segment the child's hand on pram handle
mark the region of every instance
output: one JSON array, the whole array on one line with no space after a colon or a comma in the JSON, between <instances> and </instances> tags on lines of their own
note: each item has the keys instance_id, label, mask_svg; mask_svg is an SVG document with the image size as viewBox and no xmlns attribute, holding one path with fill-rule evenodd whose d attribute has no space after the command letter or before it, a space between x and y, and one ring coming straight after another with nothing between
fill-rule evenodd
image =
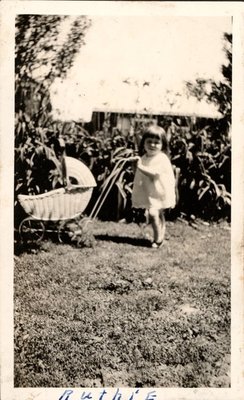
<instances>
[{"instance_id":1,"label":"child's hand on pram handle","mask_svg":"<svg viewBox=\"0 0 244 400\"><path fill-rule=\"evenodd\" d=\"M132 162L137 162L141 159L140 156L134 156L130 157L126 160Z\"/></svg>"},{"instance_id":2,"label":"child's hand on pram handle","mask_svg":"<svg viewBox=\"0 0 244 400\"><path fill-rule=\"evenodd\" d=\"M119 158L117 160L117 165L121 163L121 162L123 163L130 162L135 163L139 161L140 159L141 161L141 157L137 156L129 156L131 157L127 157Z\"/></svg>"}]
</instances>

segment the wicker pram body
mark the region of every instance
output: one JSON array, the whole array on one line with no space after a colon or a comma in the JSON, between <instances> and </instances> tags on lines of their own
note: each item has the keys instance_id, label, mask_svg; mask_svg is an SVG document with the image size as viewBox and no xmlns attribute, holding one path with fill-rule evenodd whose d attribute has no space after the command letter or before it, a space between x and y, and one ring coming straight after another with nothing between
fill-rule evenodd
<instances>
[{"instance_id":1,"label":"wicker pram body","mask_svg":"<svg viewBox=\"0 0 244 400\"><path fill-rule=\"evenodd\" d=\"M72 186L70 189L62 188L54 190L38 195L19 195L18 199L21 205L27 214L33 218L45 221L56 221L76 218L84 211L92 195L92 188L88 187Z\"/></svg>"},{"instance_id":2,"label":"wicker pram body","mask_svg":"<svg viewBox=\"0 0 244 400\"><path fill-rule=\"evenodd\" d=\"M61 235L66 224L72 220L79 219L86 208L92 196L93 189L97 184L91 172L85 164L78 160L71 157L65 157L66 171L66 175L68 179L68 184L64 187L46 192L41 194L33 195L18 194L18 200L28 217L21 221L19 228L20 237L24 240L33 240L40 241L43 237L49 222L54 222L60 240Z\"/></svg>"}]
</instances>

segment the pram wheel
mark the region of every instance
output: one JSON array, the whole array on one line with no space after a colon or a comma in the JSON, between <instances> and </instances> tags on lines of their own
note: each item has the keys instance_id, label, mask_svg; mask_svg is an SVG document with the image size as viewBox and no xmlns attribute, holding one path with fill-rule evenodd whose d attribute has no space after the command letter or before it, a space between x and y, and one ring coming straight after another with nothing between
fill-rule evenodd
<instances>
[{"instance_id":1,"label":"pram wheel","mask_svg":"<svg viewBox=\"0 0 244 400\"><path fill-rule=\"evenodd\" d=\"M74 220L69 220L61 222L58 228L58 239L60 243L70 243L75 235L81 231L78 221Z\"/></svg>"},{"instance_id":2,"label":"pram wheel","mask_svg":"<svg viewBox=\"0 0 244 400\"><path fill-rule=\"evenodd\" d=\"M27 217L29 218L25 218L20 224L19 227L19 231L20 237L23 242L39 242L43 239L45 231L45 227L42 221L33 219L34 218Z\"/></svg>"},{"instance_id":3,"label":"pram wheel","mask_svg":"<svg viewBox=\"0 0 244 400\"><path fill-rule=\"evenodd\" d=\"M58 232L58 239L60 243L69 243L73 240L77 240L81 237L88 232L88 225L91 221L90 218L81 218L83 219L78 218L77 220L72 220L64 221L59 225Z\"/></svg>"}]
</instances>

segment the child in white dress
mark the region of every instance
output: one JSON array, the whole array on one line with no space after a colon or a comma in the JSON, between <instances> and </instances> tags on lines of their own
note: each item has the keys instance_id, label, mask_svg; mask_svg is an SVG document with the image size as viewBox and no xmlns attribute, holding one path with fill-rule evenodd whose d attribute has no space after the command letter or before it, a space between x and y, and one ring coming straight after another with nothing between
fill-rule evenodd
<instances>
[{"instance_id":1,"label":"child in white dress","mask_svg":"<svg viewBox=\"0 0 244 400\"><path fill-rule=\"evenodd\" d=\"M145 131L141 141L139 153L141 157L134 157L137 162L132 194L132 207L137 208L148 209L149 221L152 225L154 239L152 245L153 248L158 248L162 246L164 239L166 226L165 221L164 210L168 208L174 208L176 203L175 188L175 179L172 165L168 156L168 143L164 129L156 125L150 125Z\"/></svg>"}]
</instances>

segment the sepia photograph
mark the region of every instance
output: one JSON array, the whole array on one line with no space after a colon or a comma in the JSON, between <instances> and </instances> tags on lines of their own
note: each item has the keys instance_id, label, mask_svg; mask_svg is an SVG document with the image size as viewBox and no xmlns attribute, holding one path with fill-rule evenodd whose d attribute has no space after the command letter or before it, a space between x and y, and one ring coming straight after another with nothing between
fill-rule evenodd
<instances>
[{"instance_id":1,"label":"sepia photograph","mask_svg":"<svg viewBox=\"0 0 244 400\"><path fill-rule=\"evenodd\" d=\"M3 164L13 187L5 193L6 174L1 177L1 211L10 209L11 219L6 222L10 261L2 270L9 273L3 293L9 296L9 306L1 308L10 317L4 339L12 332L10 343L11 357L4 376L12 386L11 393L5 390L3 399L112 400L201 399L241 399L239 386L243 387L243 376L235 369L243 355L243 324L242 320L243 278L243 208L243 140L236 139L239 127L238 95L232 93L242 87L243 77L236 81L239 64L235 51L240 47L238 8L224 12L211 1L207 12L198 12L186 2L184 12L178 2L79 2L55 2L16 1L10 12L11 37L10 80L12 108L6 130L12 131L8 138L9 156ZM2 356L1 366L5 366L8 356Z\"/></svg>"}]
</instances>

